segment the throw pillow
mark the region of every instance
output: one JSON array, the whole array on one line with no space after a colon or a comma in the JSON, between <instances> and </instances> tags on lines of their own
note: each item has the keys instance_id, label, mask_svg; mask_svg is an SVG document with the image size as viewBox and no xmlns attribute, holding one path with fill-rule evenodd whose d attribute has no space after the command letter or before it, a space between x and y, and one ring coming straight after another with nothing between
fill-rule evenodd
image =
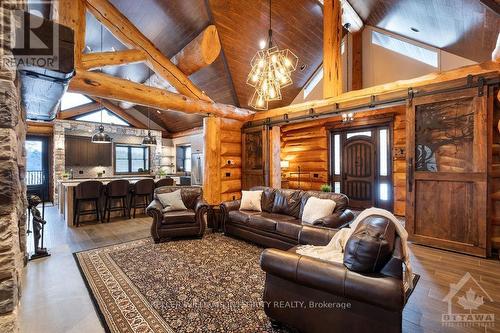
<instances>
[{"instance_id":1,"label":"throw pillow","mask_svg":"<svg viewBox=\"0 0 500 333\"><path fill-rule=\"evenodd\" d=\"M258 211L260 212L262 211L261 204L261 200L263 191L261 190L259 191L242 191L242 197L240 206L240 210Z\"/></svg>"},{"instance_id":2,"label":"throw pillow","mask_svg":"<svg viewBox=\"0 0 500 333\"><path fill-rule=\"evenodd\" d=\"M163 212L181 210L185 210L187 209L183 202L181 195L181 191L180 189L173 192L157 194L157 196L159 200L163 207L164 207Z\"/></svg>"},{"instance_id":3,"label":"throw pillow","mask_svg":"<svg viewBox=\"0 0 500 333\"><path fill-rule=\"evenodd\" d=\"M336 205L335 201L328 199L322 199L314 197L310 197L307 201L303 211L302 220L305 223L311 224L318 219L325 217L332 214L334 210Z\"/></svg>"}]
</instances>

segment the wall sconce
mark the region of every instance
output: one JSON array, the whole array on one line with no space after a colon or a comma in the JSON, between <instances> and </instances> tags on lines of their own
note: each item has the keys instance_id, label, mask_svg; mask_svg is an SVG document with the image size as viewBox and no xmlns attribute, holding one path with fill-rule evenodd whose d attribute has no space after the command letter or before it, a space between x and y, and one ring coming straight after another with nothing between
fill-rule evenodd
<instances>
[{"instance_id":1,"label":"wall sconce","mask_svg":"<svg viewBox=\"0 0 500 333\"><path fill-rule=\"evenodd\" d=\"M286 169L289 168L289 161L287 160L281 160L280 162L280 166L282 169Z\"/></svg>"},{"instance_id":2,"label":"wall sconce","mask_svg":"<svg viewBox=\"0 0 500 333\"><path fill-rule=\"evenodd\" d=\"M352 122L354 119L354 113L350 112L348 113L343 113L342 116L342 122L346 123L348 122Z\"/></svg>"}]
</instances>

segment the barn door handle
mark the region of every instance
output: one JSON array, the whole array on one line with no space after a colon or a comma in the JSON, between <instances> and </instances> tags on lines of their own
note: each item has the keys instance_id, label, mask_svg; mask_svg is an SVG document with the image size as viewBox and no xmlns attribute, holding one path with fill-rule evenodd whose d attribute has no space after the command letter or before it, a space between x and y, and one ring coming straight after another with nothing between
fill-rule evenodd
<instances>
[{"instance_id":1,"label":"barn door handle","mask_svg":"<svg viewBox=\"0 0 500 333\"><path fill-rule=\"evenodd\" d=\"M408 192L412 192L413 188L414 176L414 171L413 158L409 158L408 167L408 173L407 171L408 178Z\"/></svg>"}]
</instances>

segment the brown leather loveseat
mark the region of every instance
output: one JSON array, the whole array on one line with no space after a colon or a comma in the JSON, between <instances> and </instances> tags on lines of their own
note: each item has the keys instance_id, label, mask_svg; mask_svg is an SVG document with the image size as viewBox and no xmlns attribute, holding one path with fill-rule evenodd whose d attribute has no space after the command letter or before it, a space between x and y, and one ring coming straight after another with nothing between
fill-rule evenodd
<instances>
[{"instance_id":1,"label":"brown leather loveseat","mask_svg":"<svg viewBox=\"0 0 500 333\"><path fill-rule=\"evenodd\" d=\"M203 198L203 191L201 187L181 186L166 186L155 189L154 194L154 199L146 209L147 214L153 218L153 222L151 228L151 233L153 238L156 243L173 238L180 237L189 237L187 236L201 237L206 229L205 215L210 207ZM157 195L163 193L173 192L180 189L182 200L187 210L163 212L163 207L159 200Z\"/></svg>"},{"instance_id":2,"label":"brown leather loveseat","mask_svg":"<svg viewBox=\"0 0 500 333\"><path fill-rule=\"evenodd\" d=\"M403 266L401 241L389 220L380 216L371 216L362 221L347 242L342 263L331 262L297 254L295 247L287 251L266 248L261 257L261 267L266 273L266 279L263 300L265 312L275 325L283 325L305 333L344 332L402 332L402 312L406 300L403 281ZM335 230L304 226L299 237L300 243L322 246L327 245L336 232Z\"/></svg>"},{"instance_id":3,"label":"brown leather loveseat","mask_svg":"<svg viewBox=\"0 0 500 333\"><path fill-rule=\"evenodd\" d=\"M306 191L286 189L276 189L258 186L250 190L263 190L261 202L262 212L239 210L241 202L240 200L225 202L221 204L221 211L223 215L224 234L238 237L266 247L272 247L286 250L298 244L299 234L302 228L302 223L301 219L303 210L308 198L312 196L324 199L334 200L336 204L333 214L315 221L313 226L332 228L341 228L347 226L352 221L354 216L351 211L347 209L348 199L344 194L315 191Z\"/></svg>"}]
</instances>

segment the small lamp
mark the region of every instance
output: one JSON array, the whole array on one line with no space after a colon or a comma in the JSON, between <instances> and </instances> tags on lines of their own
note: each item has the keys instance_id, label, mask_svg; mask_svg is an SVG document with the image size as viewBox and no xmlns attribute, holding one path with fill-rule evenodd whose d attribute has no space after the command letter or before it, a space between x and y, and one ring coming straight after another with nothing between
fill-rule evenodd
<instances>
[{"instance_id":1,"label":"small lamp","mask_svg":"<svg viewBox=\"0 0 500 333\"><path fill-rule=\"evenodd\" d=\"M281 160L280 162L280 166L282 169L286 169L289 168L289 161L287 160Z\"/></svg>"}]
</instances>

